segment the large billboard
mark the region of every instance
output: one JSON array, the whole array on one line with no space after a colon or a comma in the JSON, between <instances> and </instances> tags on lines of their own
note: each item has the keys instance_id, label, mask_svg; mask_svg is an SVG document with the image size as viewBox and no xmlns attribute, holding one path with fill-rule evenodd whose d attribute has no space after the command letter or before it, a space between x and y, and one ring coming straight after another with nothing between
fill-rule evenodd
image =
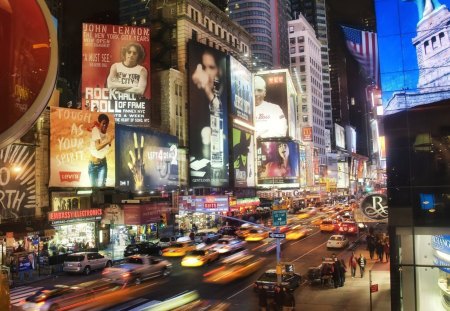
<instances>
[{"instance_id":1,"label":"large billboard","mask_svg":"<svg viewBox=\"0 0 450 311\"><path fill-rule=\"evenodd\" d=\"M299 186L299 151L298 144L292 141L266 141L257 141L257 177L259 185L274 185Z\"/></svg>"},{"instance_id":2,"label":"large billboard","mask_svg":"<svg viewBox=\"0 0 450 311\"><path fill-rule=\"evenodd\" d=\"M138 192L140 191L163 190L178 187L178 139L174 136L169 135L146 129L117 125L116 128L116 157L117 161L116 170L116 188L126 191Z\"/></svg>"},{"instance_id":3,"label":"large billboard","mask_svg":"<svg viewBox=\"0 0 450 311\"><path fill-rule=\"evenodd\" d=\"M112 114L73 109L50 107L50 187L115 187L115 143L114 139L115 135L115 122Z\"/></svg>"},{"instance_id":4,"label":"large billboard","mask_svg":"<svg viewBox=\"0 0 450 311\"><path fill-rule=\"evenodd\" d=\"M82 36L82 107L87 110L103 112L114 113L117 123L138 126L148 126L150 121L150 108L149 104L150 92L150 28L143 27L97 24L83 23Z\"/></svg>"},{"instance_id":5,"label":"large billboard","mask_svg":"<svg viewBox=\"0 0 450 311\"><path fill-rule=\"evenodd\" d=\"M397 0L393 1L375 0L382 90L382 97L385 114L390 114L420 105L428 104L450 98L450 67L447 62L450 57L450 46L448 42L447 26L450 22L450 13L447 6L450 4L450 0L404 1Z\"/></svg>"},{"instance_id":6,"label":"large billboard","mask_svg":"<svg viewBox=\"0 0 450 311\"><path fill-rule=\"evenodd\" d=\"M258 138L288 137L288 127L289 111L287 88L287 76L285 71L268 71L270 72L260 73L254 76L255 113L255 131L257 139Z\"/></svg>"},{"instance_id":7,"label":"large billboard","mask_svg":"<svg viewBox=\"0 0 450 311\"><path fill-rule=\"evenodd\" d=\"M230 73L230 90L231 96L230 98L232 111L231 112L234 116L251 125L253 125L253 113L254 109L253 100L252 75L250 71L242 64L234 58L235 57L230 56L230 65L229 69Z\"/></svg>"},{"instance_id":8,"label":"large billboard","mask_svg":"<svg viewBox=\"0 0 450 311\"><path fill-rule=\"evenodd\" d=\"M228 100L227 85L226 54L191 40L188 45L189 76L189 128L190 174L191 186L196 187L227 187L229 183L228 128L228 113L227 104Z\"/></svg>"},{"instance_id":9,"label":"large billboard","mask_svg":"<svg viewBox=\"0 0 450 311\"><path fill-rule=\"evenodd\" d=\"M237 128L233 128L232 133L232 141L233 147L232 151L233 161L233 165L234 187L254 187L256 179L255 178L255 156L254 152L255 148L255 144L254 135L249 132Z\"/></svg>"},{"instance_id":10,"label":"large billboard","mask_svg":"<svg viewBox=\"0 0 450 311\"><path fill-rule=\"evenodd\" d=\"M340 126L339 124L335 123L334 125L335 133L335 137L336 147L338 148L345 149L345 131L344 127Z\"/></svg>"},{"instance_id":11,"label":"large billboard","mask_svg":"<svg viewBox=\"0 0 450 311\"><path fill-rule=\"evenodd\" d=\"M3 219L20 219L20 217L35 216L36 200L36 194L35 175L36 171L35 164L35 147L16 145L10 145L0 151L0 221Z\"/></svg>"}]
</instances>

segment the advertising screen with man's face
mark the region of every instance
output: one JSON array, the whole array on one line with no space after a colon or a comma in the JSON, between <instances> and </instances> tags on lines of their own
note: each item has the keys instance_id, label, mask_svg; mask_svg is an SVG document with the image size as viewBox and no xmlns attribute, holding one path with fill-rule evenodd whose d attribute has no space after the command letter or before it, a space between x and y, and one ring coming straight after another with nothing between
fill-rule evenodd
<instances>
[{"instance_id":1,"label":"advertising screen with man's face","mask_svg":"<svg viewBox=\"0 0 450 311\"><path fill-rule=\"evenodd\" d=\"M450 98L450 66L448 66L448 60L450 56L450 49L447 27L450 22L450 13L448 9L450 0L437 0L397 1L376 0L375 5L377 21L378 45L379 54L383 105L385 109L385 114L391 114L420 105L428 104Z\"/></svg>"},{"instance_id":2,"label":"advertising screen with man's face","mask_svg":"<svg viewBox=\"0 0 450 311\"><path fill-rule=\"evenodd\" d=\"M230 96L232 113L234 116L251 125L253 125L253 110L254 112L253 101L252 76L250 71L242 64L233 57L229 56L230 64L229 70L230 74L230 83L231 87L230 92L231 92Z\"/></svg>"},{"instance_id":3,"label":"advertising screen with man's face","mask_svg":"<svg viewBox=\"0 0 450 311\"><path fill-rule=\"evenodd\" d=\"M82 109L93 111L113 113L117 123L136 126L148 126L150 119L150 108L149 104L150 92L150 28L142 27L83 23L82 34Z\"/></svg>"},{"instance_id":4,"label":"advertising screen with man's face","mask_svg":"<svg viewBox=\"0 0 450 311\"><path fill-rule=\"evenodd\" d=\"M255 144L254 135L246 131L234 127L232 132L233 152L232 151L233 158L234 187L254 187L256 174L255 167Z\"/></svg>"},{"instance_id":5,"label":"advertising screen with man's face","mask_svg":"<svg viewBox=\"0 0 450 311\"><path fill-rule=\"evenodd\" d=\"M228 100L227 87L227 73L226 68L227 58L226 54L191 40L188 44L188 64L189 106L189 129L190 175L191 187L226 187L229 183L228 129L228 115L227 104Z\"/></svg>"},{"instance_id":6,"label":"advertising screen with man's face","mask_svg":"<svg viewBox=\"0 0 450 311\"><path fill-rule=\"evenodd\" d=\"M285 184L289 186L294 186L299 185L299 151L298 144L292 141L257 141L257 177L259 185Z\"/></svg>"},{"instance_id":7,"label":"advertising screen with man's face","mask_svg":"<svg viewBox=\"0 0 450 311\"><path fill-rule=\"evenodd\" d=\"M286 81L287 77L285 72L268 72L263 74L258 74L254 76L255 115L255 130L257 138L288 137L288 99Z\"/></svg>"},{"instance_id":8,"label":"advertising screen with man's face","mask_svg":"<svg viewBox=\"0 0 450 311\"><path fill-rule=\"evenodd\" d=\"M117 125L117 136L116 140L117 144L116 153L117 165L116 176L116 188L126 191L138 192L142 191L163 190L172 189L178 186L178 139L174 136L160 133L147 129Z\"/></svg>"},{"instance_id":9,"label":"advertising screen with man's face","mask_svg":"<svg viewBox=\"0 0 450 311\"><path fill-rule=\"evenodd\" d=\"M115 125L114 116L111 114L74 109L50 107L50 187L114 187L115 183L115 144L114 140L115 134Z\"/></svg>"}]
</instances>

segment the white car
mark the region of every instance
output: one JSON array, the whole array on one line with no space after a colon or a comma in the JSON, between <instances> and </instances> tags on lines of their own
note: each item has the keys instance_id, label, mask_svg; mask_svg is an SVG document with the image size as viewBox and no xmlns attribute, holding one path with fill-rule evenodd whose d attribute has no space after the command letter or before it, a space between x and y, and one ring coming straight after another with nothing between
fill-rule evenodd
<instances>
[{"instance_id":1,"label":"white car","mask_svg":"<svg viewBox=\"0 0 450 311\"><path fill-rule=\"evenodd\" d=\"M246 242L239 239L228 237L222 237L215 243L210 247L221 254L229 253L233 253L239 250L243 250L246 243Z\"/></svg>"},{"instance_id":2,"label":"white car","mask_svg":"<svg viewBox=\"0 0 450 311\"><path fill-rule=\"evenodd\" d=\"M101 269L112 266L112 260L108 257L100 254L96 252L79 252L68 255L64 261L63 271L70 273L82 273L86 275L89 275L91 271Z\"/></svg>"},{"instance_id":3,"label":"white car","mask_svg":"<svg viewBox=\"0 0 450 311\"><path fill-rule=\"evenodd\" d=\"M327 242L327 248L344 248L349 245L349 240L343 235L332 235Z\"/></svg>"}]
</instances>

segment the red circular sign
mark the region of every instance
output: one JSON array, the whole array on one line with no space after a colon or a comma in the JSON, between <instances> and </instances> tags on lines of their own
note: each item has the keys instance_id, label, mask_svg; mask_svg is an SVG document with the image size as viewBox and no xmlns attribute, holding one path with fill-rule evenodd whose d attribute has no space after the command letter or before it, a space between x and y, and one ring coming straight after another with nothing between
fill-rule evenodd
<instances>
[{"instance_id":1,"label":"red circular sign","mask_svg":"<svg viewBox=\"0 0 450 311\"><path fill-rule=\"evenodd\" d=\"M2 75L0 75L0 95L2 106L0 117L0 148L7 146L25 134L40 115L45 107L53 91L56 79L57 65L57 48L56 29L44 0L16 0L12 1L0 0L0 42L5 43L0 51L0 68L2 68Z\"/></svg>"}]
</instances>

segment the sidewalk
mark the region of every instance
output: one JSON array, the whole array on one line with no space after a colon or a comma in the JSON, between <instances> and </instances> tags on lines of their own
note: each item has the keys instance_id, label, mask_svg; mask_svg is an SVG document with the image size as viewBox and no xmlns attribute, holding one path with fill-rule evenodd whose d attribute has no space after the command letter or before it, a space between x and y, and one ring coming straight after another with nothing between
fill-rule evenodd
<instances>
[{"instance_id":1,"label":"sidewalk","mask_svg":"<svg viewBox=\"0 0 450 311\"><path fill-rule=\"evenodd\" d=\"M365 248L365 244L362 244L354 252L359 256L360 252L367 258L367 265L364 277L360 279L359 268L357 268L355 279L351 277L350 269L347 270L345 285L336 289L330 286L326 286L305 284L295 292L296 310L321 311L363 311L367 310L380 311L387 311L391 310L390 301L390 276L389 263L380 263L375 260L370 260L369 253ZM378 284L378 292L372 293L372 309L370 308L369 273L371 269L372 284ZM337 257L344 259L347 264L351 251L345 251Z\"/></svg>"}]
</instances>

